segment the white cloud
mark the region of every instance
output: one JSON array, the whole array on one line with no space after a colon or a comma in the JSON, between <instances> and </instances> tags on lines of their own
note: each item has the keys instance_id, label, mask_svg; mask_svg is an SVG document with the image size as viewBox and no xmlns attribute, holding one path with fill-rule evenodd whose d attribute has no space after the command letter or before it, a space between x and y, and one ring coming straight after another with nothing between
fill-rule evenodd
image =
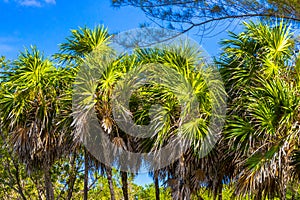
<instances>
[{"instance_id":1,"label":"white cloud","mask_svg":"<svg viewBox=\"0 0 300 200\"><path fill-rule=\"evenodd\" d=\"M56 0L46 0L44 1L48 4L56 4Z\"/></svg>"},{"instance_id":2,"label":"white cloud","mask_svg":"<svg viewBox=\"0 0 300 200\"><path fill-rule=\"evenodd\" d=\"M8 3L10 1L8 0L4 0L5 3Z\"/></svg>"},{"instance_id":3,"label":"white cloud","mask_svg":"<svg viewBox=\"0 0 300 200\"><path fill-rule=\"evenodd\" d=\"M46 4L51 4L55 5L56 4L56 0L15 0L18 4L22 6L33 7L41 7L45 5ZM3 1L7 3L10 0L5 0Z\"/></svg>"},{"instance_id":4,"label":"white cloud","mask_svg":"<svg viewBox=\"0 0 300 200\"><path fill-rule=\"evenodd\" d=\"M20 5L24 6L33 7L41 7L42 6L40 2L36 0L20 0L22 1L18 1Z\"/></svg>"}]
</instances>

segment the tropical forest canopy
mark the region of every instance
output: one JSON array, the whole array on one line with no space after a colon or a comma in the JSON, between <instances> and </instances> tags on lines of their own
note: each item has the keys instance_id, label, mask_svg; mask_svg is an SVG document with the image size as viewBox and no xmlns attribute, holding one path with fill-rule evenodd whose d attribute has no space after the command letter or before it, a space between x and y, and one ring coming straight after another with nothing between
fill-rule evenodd
<instances>
[{"instance_id":1,"label":"tropical forest canopy","mask_svg":"<svg viewBox=\"0 0 300 200\"><path fill-rule=\"evenodd\" d=\"M7 199L151 199L291 199L300 198L299 182L300 168L300 134L299 130L300 110L300 66L297 47L298 41L289 25L284 21L276 23L243 23L244 30L239 33L229 33L229 39L221 40L222 52L215 60L215 67L205 65L201 52L189 45L136 48L132 53L115 56L105 65L95 65L102 69L102 75L85 89L87 95L93 96L90 106L74 108L72 102L73 89L79 69L90 55L95 52L99 55L113 55L116 51L109 45L113 37L103 25L91 29L86 27L73 30L60 46L60 51L53 55L45 56L35 46L24 49L14 61L1 58L1 78L0 103L1 135L0 198ZM120 171L122 162L116 159L113 166L105 165L96 158L83 143L85 136L82 131L86 126L85 117L90 110L96 113L97 120L107 137L116 147L137 153L155 153L176 137L187 138L192 142L179 159L162 168L151 170L151 163L147 163L154 183L141 187L132 182L141 167L143 160L135 172ZM198 103L194 109L200 114L188 120L191 107L187 102L185 106L180 106L181 102L187 99L185 94L175 96L175 91L184 91L181 84L172 84L171 89L154 81L139 87L131 94L128 112L136 124L147 125L152 120L157 120L161 126L154 126L155 135L145 138L129 135L121 129L113 116L112 101L114 97L112 92L118 83L128 74L145 64L158 64L163 69L177 72L188 85ZM226 104L224 124L211 151L205 156L199 153L207 135L214 130L208 125L214 114L212 104L217 99ZM219 71L223 81L205 78L215 70ZM284 1L268 1L271 13L279 9L275 5L281 5ZM159 102L161 106L158 112L151 113L151 106ZM214 92L209 92L212 81L215 86ZM299 17L296 6L292 17ZM217 15L223 8L215 7ZM287 14L283 8L278 14ZM286 4L292 6L297 4Z\"/></svg>"}]
</instances>

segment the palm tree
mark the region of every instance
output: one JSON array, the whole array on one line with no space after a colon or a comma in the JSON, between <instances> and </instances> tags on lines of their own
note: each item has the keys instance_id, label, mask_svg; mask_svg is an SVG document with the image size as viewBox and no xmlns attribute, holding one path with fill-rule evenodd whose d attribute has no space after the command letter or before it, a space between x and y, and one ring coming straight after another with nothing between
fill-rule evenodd
<instances>
[{"instance_id":1,"label":"palm tree","mask_svg":"<svg viewBox=\"0 0 300 200\"><path fill-rule=\"evenodd\" d=\"M139 141L141 152L156 152L167 143L173 141L176 137L180 136L183 142L185 137L190 140L190 147L186 149L180 159L161 169L155 173L157 177L159 173L161 178L166 178L168 184L172 189L172 195L174 199L189 199L193 192L196 192L201 186L200 182L204 183L217 178L212 169L217 160L213 152L204 158L199 152L204 142L205 137L209 131L209 121L212 110L211 105L215 98L225 102L221 81L215 80L207 80L205 76L209 76L209 70L204 71L204 64L199 51L186 44L182 46L174 46L161 48L141 49L137 50L136 53L141 63L145 65L150 63L158 65L161 69L157 68L155 73L165 77L169 82L154 82L144 87L133 97L143 107L136 104L132 114L139 124L149 124L149 116L153 115L154 124L159 126L152 127L156 135L150 138ZM191 115L190 111L195 109L191 102L191 96L187 97L191 90L196 97L195 101L200 105L196 107L198 115L187 119L186 117ZM151 106L158 103L163 107L153 113L149 110ZM210 92L208 86L214 81L216 87L214 95ZM182 79L175 80L171 77L174 72L178 73ZM185 106L180 107L180 102L185 102ZM219 185L222 181L222 177L218 183ZM191 88L187 88L190 84ZM161 159L158 156L157 160ZM216 185L215 180L213 185Z\"/></svg>"},{"instance_id":2,"label":"palm tree","mask_svg":"<svg viewBox=\"0 0 300 200\"><path fill-rule=\"evenodd\" d=\"M118 151L119 148L126 150L130 148L134 148L134 142L132 137L126 135L118 125L113 116L113 109L112 105L113 93L115 86L122 77L135 66L129 57L125 56L117 59L113 57L113 52L108 52L104 53L96 50L86 58L86 64L78 75L76 89L75 93L79 100L76 104L78 108L75 109L74 114L75 127L78 131L76 132L82 132L87 126L88 128L86 117L90 112L96 112L97 121L99 122L106 136L114 146L113 151ZM117 159L111 159L112 155L106 155L107 148L97 152L102 153L107 162L103 161L107 166L105 166L107 173L107 177L109 181L109 187L112 188L111 169L112 164L116 164L116 166L121 166L123 162ZM128 172L124 170L120 170L122 186L122 190L124 199L129 199L128 186ZM97 142L104 142L97 137L96 142L90 139L90 135L87 134L83 140L90 141L85 143L90 146L89 150L101 148ZM92 148L91 145L97 145Z\"/></svg>"},{"instance_id":3,"label":"palm tree","mask_svg":"<svg viewBox=\"0 0 300 200\"><path fill-rule=\"evenodd\" d=\"M0 106L3 125L2 129L8 132L10 141L14 151L25 164L28 170L38 169L42 169L44 173L46 198L52 200L54 199L54 193L50 174L51 166L56 159L69 149L69 137L70 133L69 128L70 122L67 117L69 109L65 93L70 85L68 82L70 72L66 69L60 68L56 68L50 60L44 59L36 47L31 47L31 50L26 49L13 64L8 71L2 72L4 79L1 83L1 97Z\"/></svg>"},{"instance_id":4,"label":"palm tree","mask_svg":"<svg viewBox=\"0 0 300 200\"><path fill-rule=\"evenodd\" d=\"M67 42L60 44L60 52L54 55L54 57L62 62L74 67L77 72L85 61L88 55L95 51L106 54L107 52L111 53L110 47L108 46L110 38L107 29L104 28L104 26L96 26L93 30L86 27L71 31L72 35L66 38ZM88 198L88 180L89 164L90 166L89 159L94 157L88 153L87 149L84 147L84 163L85 167L84 186L84 199L87 200ZM106 172L110 190L111 199L115 199L112 178L112 172L111 168L102 166L106 169ZM82 142L81 138L86 136L83 136L79 133L75 133L73 140L74 140L75 146L80 147ZM75 124L75 127L80 126L80 124ZM96 159L92 160L97 163Z\"/></svg>"},{"instance_id":5,"label":"palm tree","mask_svg":"<svg viewBox=\"0 0 300 200\"><path fill-rule=\"evenodd\" d=\"M257 200L265 197L272 198L278 196L282 199L286 199L286 189L295 179L292 182L292 177L295 173L295 168L291 164L295 153L298 149L299 143L299 137L297 126L299 119L299 109L300 103L299 95L297 88L298 82L293 64L293 55L294 43L290 30L283 22L273 25L269 25L261 23L257 24L251 23L244 23L246 30L238 35L231 33L232 39L223 42L224 48L224 53L219 62L229 97L228 121L224 132L228 142L231 146L230 157L231 162L235 164L235 175L233 180L236 184L235 195L244 195L248 193L252 194Z\"/></svg>"}]
</instances>

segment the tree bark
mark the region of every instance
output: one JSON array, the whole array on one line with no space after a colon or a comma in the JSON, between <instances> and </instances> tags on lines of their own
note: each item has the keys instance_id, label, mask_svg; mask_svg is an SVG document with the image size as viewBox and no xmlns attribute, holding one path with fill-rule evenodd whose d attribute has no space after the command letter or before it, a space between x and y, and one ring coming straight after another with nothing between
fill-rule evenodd
<instances>
[{"instance_id":1,"label":"tree bark","mask_svg":"<svg viewBox=\"0 0 300 200\"><path fill-rule=\"evenodd\" d=\"M108 183L110 192L111 200L115 200L114 188L113 186L112 173L112 169L110 167L106 167L106 171Z\"/></svg>"},{"instance_id":2,"label":"tree bark","mask_svg":"<svg viewBox=\"0 0 300 200\"><path fill-rule=\"evenodd\" d=\"M50 168L51 167L48 166L44 167L44 175L45 183L46 199L49 200L54 200L54 193L53 186L51 180Z\"/></svg>"},{"instance_id":3,"label":"tree bark","mask_svg":"<svg viewBox=\"0 0 300 200\"><path fill-rule=\"evenodd\" d=\"M154 177L155 191L156 200L160 200L160 194L159 185L158 172L156 169L154 172Z\"/></svg>"},{"instance_id":4,"label":"tree bark","mask_svg":"<svg viewBox=\"0 0 300 200\"><path fill-rule=\"evenodd\" d=\"M88 174L89 168L88 157L86 148L84 148L84 167L85 165L84 174L84 200L88 200Z\"/></svg>"},{"instance_id":5,"label":"tree bark","mask_svg":"<svg viewBox=\"0 0 300 200\"><path fill-rule=\"evenodd\" d=\"M125 172L121 171L122 186L122 190L124 198L124 200L129 200L128 191L128 185L127 178L128 180L127 176L127 172Z\"/></svg>"}]
</instances>

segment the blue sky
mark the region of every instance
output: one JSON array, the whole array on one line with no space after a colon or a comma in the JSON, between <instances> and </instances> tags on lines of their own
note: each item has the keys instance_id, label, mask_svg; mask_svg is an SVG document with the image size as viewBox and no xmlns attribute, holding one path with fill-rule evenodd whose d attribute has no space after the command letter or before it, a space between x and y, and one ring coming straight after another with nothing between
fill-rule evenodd
<instances>
[{"instance_id":1,"label":"blue sky","mask_svg":"<svg viewBox=\"0 0 300 200\"><path fill-rule=\"evenodd\" d=\"M139 24L145 21L143 13L138 10L133 8L119 9L111 8L109 0L94 1L94 0L69 1L57 0L0 0L0 8L1 12L0 19L1 23L0 34L0 55L5 55L6 57L11 59L16 57L19 51L31 45L36 45L40 50L45 52L45 55L49 55L58 51L58 44L63 42L66 37L70 35L70 30L83 26L93 27L99 24L103 24L108 27L110 33L117 32L138 27Z\"/></svg>"},{"instance_id":2,"label":"blue sky","mask_svg":"<svg viewBox=\"0 0 300 200\"><path fill-rule=\"evenodd\" d=\"M40 50L44 52L45 56L50 56L58 51L58 44L64 42L66 37L70 35L70 30L85 26L92 28L96 25L103 24L108 28L110 33L119 32L139 27L140 24L146 21L146 18L140 10L128 7L119 9L112 8L110 5L110 0L75 0L71 1L61 0L0 0L0 9L1 13L0 18L1 23L0 34L0 56L3 55L9 59L13 59L17 58L18 53L31 45L36 45ZM203 47L207 50L209 54L215 55L219 52L219 48L217 44L220 39L227 34L223 33L215 37L201 40ZM139 184L151 183L152 179L145 174L136 177L136 182ZM191 32L190 36L200 41L200 39L196 37Z\"/></svg>"},{"instance_id":3,"label":"blue sky","mask_svg":"<svg viewBox=\"0 0 300 200\"><path fill-rule=\"evenodd\" d=\"M1 22L0 35L0 55L4 55L9 59L13 59L17 57L18 53L31 45L35 45L48 56L58 51L58 44L63 42L66 37L70 35L70 30L78 28L80 26L87 26L91 28L99 24L103 24L108 28L110 33L119 32L139 27L139 25L147 20L143 13L139 10L134 8L128 7L117 9L111 7L110 0L76 0L72 1L60 0L0 0L0 7L1 13L0 18ZM220 38L224 37L225 33L215 37L202 40L201 43L208 52L215 55L218 50L217 44ZM195 37L192 33L190 36Z\"/></svg>"}]
</instances>

